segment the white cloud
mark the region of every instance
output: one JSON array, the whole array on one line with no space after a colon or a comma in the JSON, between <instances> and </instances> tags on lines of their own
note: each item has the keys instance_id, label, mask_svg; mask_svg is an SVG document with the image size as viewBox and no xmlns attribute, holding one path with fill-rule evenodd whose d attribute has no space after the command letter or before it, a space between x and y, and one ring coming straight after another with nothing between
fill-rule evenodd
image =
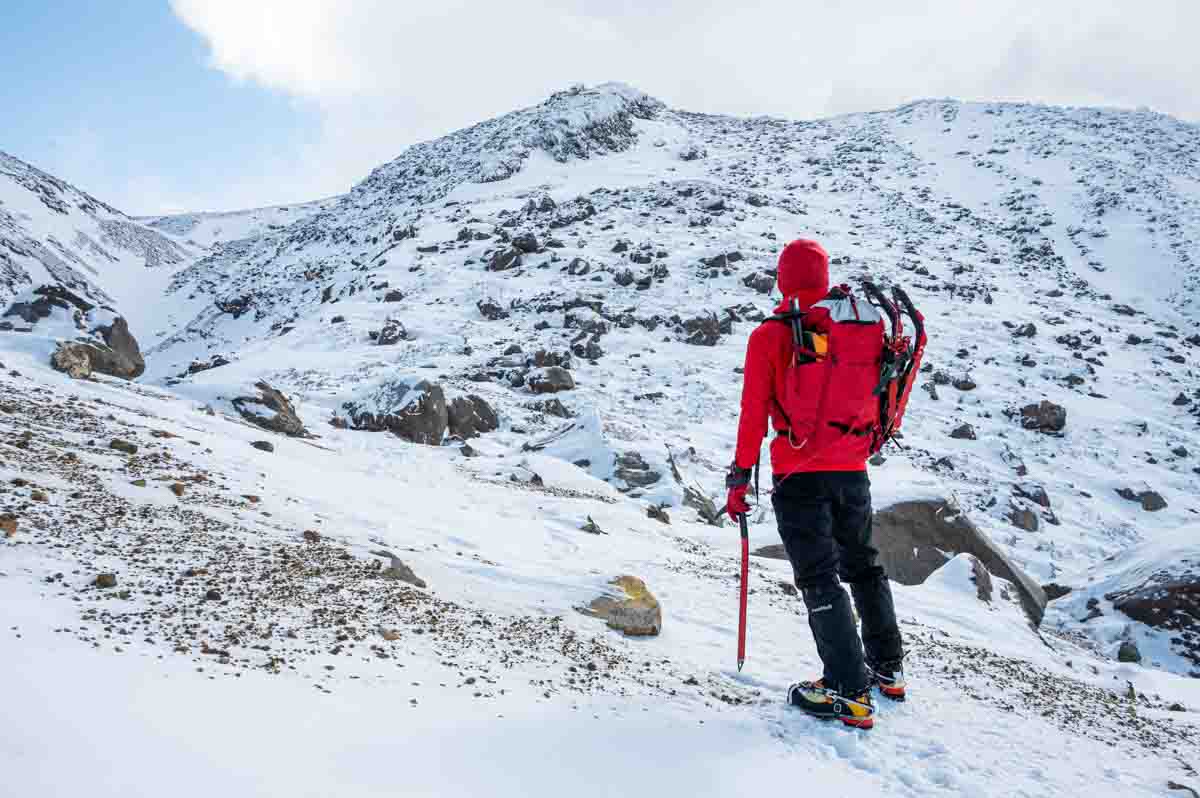
<instances>
[{"instance_id":1,"label":"white cloud","mask_svg":"<svg viewBox=\"0 0 1200 798\"><path fill-rule=\"evenodd\" d=\"M279 188L316 195L340 191L409 144L539 100L570 83L624 80L680 108L700 111L806 117L890 107L915 98L936 96L1150 107L1190 119L1200 119L1200 50L1192 39L1200 26L1200 4L1192 0L1068 0L1039 4L1021 0L915 0L902 6L885 0L860 0L856 3L747 0L738 3L612 0L509 1L485 0L171 0L176 15L209 43L212 66L236 80L255 82L316 104L323 116L322 136L294 159L305 166L284 176Z\"/></svg>"}]
</instances>

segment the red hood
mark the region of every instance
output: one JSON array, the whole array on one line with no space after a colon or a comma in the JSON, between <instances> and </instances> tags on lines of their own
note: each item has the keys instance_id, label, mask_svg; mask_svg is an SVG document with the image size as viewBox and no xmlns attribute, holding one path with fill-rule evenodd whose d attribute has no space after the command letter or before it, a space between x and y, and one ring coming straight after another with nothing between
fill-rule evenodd
<instances>
[{"instance_id":1,"label":"red hood","mask_svg":"<svg viewBox=\"0 0 1200 798\"><path fill-rule=\"evenodd\" d=\"M827 295L829 290L829 256L818 242L806 239L797 239L786 246L780 255L778 263L777 283L786 305L789 300L794 297L800 300L802 307L807 308Z\"/></svg>"}]
</instances>

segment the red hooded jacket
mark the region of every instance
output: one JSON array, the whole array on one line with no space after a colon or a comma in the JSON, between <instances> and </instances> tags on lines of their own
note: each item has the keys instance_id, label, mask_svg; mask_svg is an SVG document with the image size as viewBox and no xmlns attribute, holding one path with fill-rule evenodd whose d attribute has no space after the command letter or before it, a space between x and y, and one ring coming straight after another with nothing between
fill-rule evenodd
<instances>
[{"instance_id":1,"label":"red hooded jacket","mask_svg":"<svg viewBox=\"0 0 1200 798\"><path fill-rule=\"evenodd\" d=\"M758 327L749 337L744 368L744 378L735 462L739 468L752 468L758 460L762 440L771 426L776 432L787 431L787 426L775 400L784 391L784 373L793 353L792 333L788 324L766 323ZM797 298L803 310L826 297L829 291L829 261L827 252L815 241L800 239L788 244L779 257L777 283L785 299L775 312L786 312L792 298ZM786 435L776 435L770 446L772 472L779 477L798 472L861 471L866 469L865 458L847 462L834 449L828 455L812 457L807 451L803 455L793 448Z\"/></svg>"}]
</instances>

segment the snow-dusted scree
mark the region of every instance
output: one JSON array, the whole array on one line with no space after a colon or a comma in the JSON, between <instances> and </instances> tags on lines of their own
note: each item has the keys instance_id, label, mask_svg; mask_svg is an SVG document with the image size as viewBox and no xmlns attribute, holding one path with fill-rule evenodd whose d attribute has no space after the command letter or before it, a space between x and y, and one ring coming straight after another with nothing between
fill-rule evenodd
<instances>
[{"instance_id":1,"label":"snow-dusted scree","mask_svg":"<svg viewBox=\"0 0 1200 798\"><path fill-rule=\"evenodd\" d=\"M63 742L53 721L84 705L119 715L112 746L186 738L188 750L227 749L232 771L268 773L269 794L295 787L348 794L379 792L401 748L426 794L606 793L618 771L654 785L647 729L681 741L665 790L709 794L731 777L780 781L803 769L828 794L1161 795L1169 781L1195 785L1200 625L1197 591L1200 385L1196 247L1200 234L1200 129L1156 114L941 101L808 123L679 112L624 85L563 91L541 104L410 149L343 196L281 209L134 219L9 156L0 156L0 331L0 476L5 674L23 733L85 758L122 756L94 734ZM834 257L835 280L903 283L927 317L931 344L901 443L873 462L872 477L909 656L911 702L883 708L871 738L817 725L781 705L785 685L817 667L803 612L777 550L769 501L754 516L749 660L742 676L732 670L737 577L736 532L720 526L721 472L732 451L744 338L772 307L774 254L798 234L821 239ZM42 792L98 791L29 749L0 749L0 763ZM249 711L295 756L244 760L254 729L185 722L139 703L147 700L211 719ZM565 742L561 771L503 741L545 727ZM327 752L365 738L390 754L347 773ZM439 747L463 746L480 771L451 782L435 774ZM131 782L104 781L101 794L168 784L152 771ZM756 776L712 753L724 746L754 753ZM542 774L511 789L491 761ZM615 768L581 785L575 776L597 753ZM214 774L182 788L200 793L225 783ZM318 716L321 732L297 732Z\"/></svg>"}]
</instances>

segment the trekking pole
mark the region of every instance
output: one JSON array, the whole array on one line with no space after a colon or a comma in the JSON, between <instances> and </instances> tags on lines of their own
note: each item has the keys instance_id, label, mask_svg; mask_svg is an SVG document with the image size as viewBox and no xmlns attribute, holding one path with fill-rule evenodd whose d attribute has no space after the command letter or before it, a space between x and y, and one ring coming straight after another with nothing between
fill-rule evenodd
<instances>
[{"instance_id":1,"label":"trekking pole","mask_svg":"<svg viewBox=\"0 0 1200 798\"><path fill-rule=\"evenodd\" d=\"M744 513L739 513L738 518L740 527L741 545L741 561L739 607L738 649L737 654L737 668L740 673L745 661L747 614L748 582L749 548L747 517Z\"/></svg>"}]
</instances>

